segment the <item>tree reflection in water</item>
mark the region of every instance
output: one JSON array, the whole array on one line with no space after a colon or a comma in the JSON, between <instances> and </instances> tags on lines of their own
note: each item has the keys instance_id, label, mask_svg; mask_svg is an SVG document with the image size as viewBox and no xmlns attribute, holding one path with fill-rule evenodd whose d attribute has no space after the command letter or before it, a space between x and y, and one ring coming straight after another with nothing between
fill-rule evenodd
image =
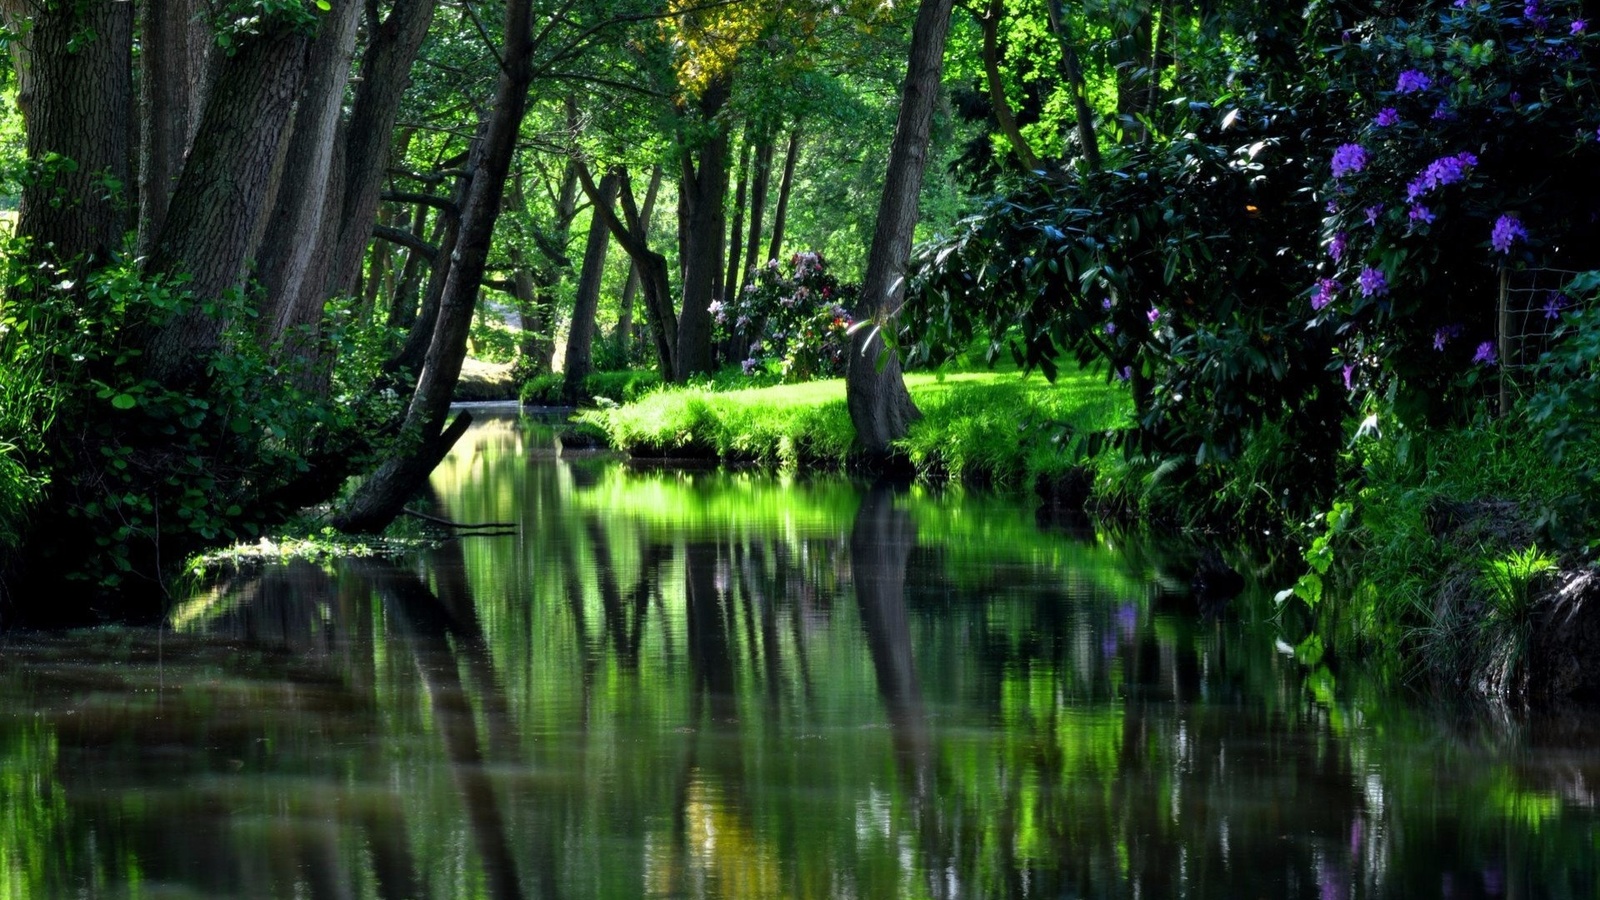
<instances>
[{"instance_id":1,"label":"tree reflection in water","mask_svg":"<svg viewBox=\"0 0 1600 900\"><path fill-rule=\"evenodd\" d=\"M1595 896L1597 754L1593 717L1474 722L1392 700L1273 650L1271 626L1164 611L1157 552L1083 533L1040 532L1029 509L978 496L700 472L633 472L594 460L527 461L514 428L490 424L440 472L442 512L462 520L518 521L517 535L462 540L404 564L364 560L255 569L187 599L176 611L177 632L109 631L10 639L0 651L0 896L479 897L1156 897Z\"/></svg>"}]
</instances>

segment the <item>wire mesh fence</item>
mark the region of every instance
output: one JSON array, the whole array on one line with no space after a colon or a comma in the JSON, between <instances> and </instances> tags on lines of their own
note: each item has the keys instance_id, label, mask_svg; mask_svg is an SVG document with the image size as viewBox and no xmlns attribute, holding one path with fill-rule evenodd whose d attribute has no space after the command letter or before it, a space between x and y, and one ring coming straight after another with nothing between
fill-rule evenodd
<instances>
[{"instance_id":1,"label":"wire mesh fence","mask_svg":"<svg viewBox=\"0 0 1600 900\"><path fill-rule=\"evenodd\" d=\"M1552 267L1502 271L1499 312L1499 356L1501 364L1509 373L1525 370L1537 364L1542 353L1549 348L1552 338L1562 323L1563 313L1574 306L1574 300L1564 293L1564 287L1580 272Z\"/></svg>"}]
</instances>

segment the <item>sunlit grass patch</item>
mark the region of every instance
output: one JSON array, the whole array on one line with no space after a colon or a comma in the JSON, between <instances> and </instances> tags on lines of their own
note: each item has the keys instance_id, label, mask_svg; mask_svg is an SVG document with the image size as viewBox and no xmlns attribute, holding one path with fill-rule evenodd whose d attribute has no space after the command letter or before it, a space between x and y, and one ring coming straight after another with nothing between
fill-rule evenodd
<instances>
[{"instance_id":1,"label":"sunlit grass patch","mask_svg":"<svg viewBox=\"0 0 1600 900\"><path fill-rule=\"evenodd\" d=\"M942 376L920 373L906 376L907 387L924 415L898 447L927 476L1017 484L1040 474L1058 474L1092 456L1102 442L1095 437L1130 424L1131 402L1125 389L1092 372L1065 372L1053 384L1040 376L1025 377L1013 372L969 372ZM792 467L798 465L836 467L848 464L854 448L854 429L849 419L843 379L726 391L702 387L668 388L620 408L586 413L580 418L602 429L614 447L636 455L711 457Z\"/></svg>"}]
</instances>

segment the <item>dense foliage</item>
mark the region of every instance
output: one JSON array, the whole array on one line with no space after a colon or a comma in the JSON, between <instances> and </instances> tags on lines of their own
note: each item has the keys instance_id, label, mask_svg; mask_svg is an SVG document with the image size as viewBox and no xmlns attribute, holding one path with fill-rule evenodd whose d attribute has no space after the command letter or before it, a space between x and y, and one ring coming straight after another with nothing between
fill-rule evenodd
<instances>
[{"instance_id":1,"label":"dense foliage","mask_svg":"<svg viewBox=\"0 0 1600 900\"><path fill-rule=\"evenodd\" d=\"M712 312L718 335L747 374L776 373L789 382L842 376L849 344L848 331L854 321L851 311L859 289L854 285L840 283L821 254L809 250L793 254L783 267L775 258L751 270L749 284L727 303L713 301Z\"/></svg>"},{"instance_id":2,"label":"dense foliage","mask_svg":"<svg viewBox=\"0 0 1600 900\"><path fill-rule=\"evenodd\" d=\"M1588 176L1600 158L1592 74L1598 51L1577 3L1456 3L1357 19L1336 4L1313 4L1304 25L1306 40L1287 85L1253 77L1254 58L1236 54L1228 81L1178 81L1166 118L1152 123L1146 140L1112 148L1103 171L1076 162L1025 174L950 237L923 249L905 323L916 352L935 361L976 332L991 335L996 353L1009 338L1019 360L1052 374L1061 355L1096 363L1133 386L1141 427L1127 441L1130 451L1185 457L1202 466L1240 459L1258 439L1280 442L1277 466L1247 472L1271 491L1279 514L1307 511L1339 481L1338 452L1357 417L1396 418L1406 424L1461 422L1475 410L1495 355L1496 302L1502 271L1538 266L1591 267L1600 187ZM1552 298L1550 316L1559 316L1567 300Z\"/></svg>"}]
</instances>

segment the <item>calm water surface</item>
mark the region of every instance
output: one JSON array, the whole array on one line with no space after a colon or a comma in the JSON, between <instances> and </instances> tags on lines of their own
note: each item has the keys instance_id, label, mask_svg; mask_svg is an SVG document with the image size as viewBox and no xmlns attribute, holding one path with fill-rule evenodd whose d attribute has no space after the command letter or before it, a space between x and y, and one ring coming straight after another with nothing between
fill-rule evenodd
<instances>
[{"instance_id":1,"label":"calm water surface","mask_svg":"<svg viewBox=\"0 0 1600 900\"><path fill-rule=\"evenodd\" d=\"M501 535L461 539L414 561L295 564L244 573L177 603L168 629L6 637L0 648L0 897L292 897L319 898L1600 897L1600 718L1580 713L1531 718L1453 713L1395 698L1281 644L1258 599L1223 617L1200 617L1181 600L1186 562L1078 527L1040 527L1030 506L978 496L702 471L636 471L609 459L555 458L510 418L479 425L434 477L441 511L456 520L512 523Z\"/></svg>"}]
</instances>

